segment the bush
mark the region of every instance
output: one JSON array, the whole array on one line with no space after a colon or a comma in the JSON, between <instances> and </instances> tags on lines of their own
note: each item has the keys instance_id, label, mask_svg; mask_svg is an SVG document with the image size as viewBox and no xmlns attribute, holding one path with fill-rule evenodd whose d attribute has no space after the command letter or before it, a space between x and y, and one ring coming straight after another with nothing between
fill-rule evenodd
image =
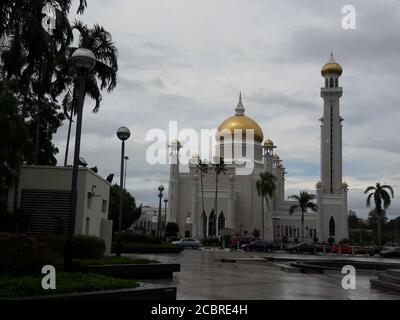
<instances>
[{"instance_id":1,"label":"bush","mask_svg":"<svg viewBox=\"0 0 400 320\"><path fill-rule=\"evenodd\" d=\"M295 243L298 243L299 241L300 240L296 237L294 240Z\"/></svg>"},{"instance_id":2,"label":"bush","mask_svg":"<svg viewBox=\"0 0 400 320\"><path fill-rule=\"evenodd\" d=\"M63 255L66 237L64 235L60 235L48 234L46 235L41 235L35 236L36 239L42 243L46 244L50 249L50 250L59 255Z\"/></svg>"},{"instance_id":3,"label":"bush","mask_svg":"<svg viewBox=\"0 0 400 320\"><path fill-rule=\"evenodd\" d=\"M154 237L152 237L141 235L130 233L120 233L119 235L123 243L124 242L133 242L151 244L161 244L162 242L161 240L157 239ZM118 236L117 233L116 236Z\"/></svg>"},{"instance_id":4,"label":"bush","mask_svg":"<svg viewBox=\"0 0 400 320\"><path fill-rule=\"evenodd\" d=\"M72 244L72 254L73 258L80 259L98 259L103 257L105 252L105 244L103 240L95 236L82 235L78 235L73 238Z\"/></svg>"},{"instance_id":5,"label":"bush","mask_svg":"<svg viewBox=\"0 0 400 320\"><path fill-rule=\"evenodd\" d=\"M179 231L179 225L173 222L168 222L165 228L167 238L168 237L175 236L177 235Z\"/></svg>"},{"instance_id":6,"label":"bush","mask_svg":"<svg viewBox=\"0 0 400 320\"><path fill-rule=\"evenodd\" d=\"M282 243L288 243L288 237L287 236L283 236L282 239Z\"/></svg>"},{"instance_id":7,"label":"bush","mask_svg":"<svg viewBox=\"0 0 400 320\"><path fill-rule=\"evenodd\" d=\"M61 257L53 252L47 244L27 235L17 234L12 234L0 233L0 273L19 274L27 274L40 273L43 266L46 265L52 265L59 268L61 261Z\"/></svg>"},{"instance_id":8,"label":"bush","mask_svg":"<svg viewBox=\"0 0 400 320\"><path fill-rule=\"evenodd\" d=\"M327 238L329 239L327 240L330 245L334 244L335 243L335 239L333 237L329 237L331 238Z\"/></svg>"},{"instance_id":9,"label":"bush","mask_svg":"<svg viewBox=\"0 0 400 320\"><path fill-rule=\"evenodd\" d=\"M316 237L315 238L314 236L313 241L316 245L319 241L320 240Z\"/></svg>"},{"instance_id":10,"label":"bush","mask_svg":"<svg viewBox=\"0 0 400 320\"><path fill-rule=\"evenodd\" d=\"M349 244L349 240L346 238L345 238L341 240L340 243L341 244Z\"/></svg>"}]
</instances>

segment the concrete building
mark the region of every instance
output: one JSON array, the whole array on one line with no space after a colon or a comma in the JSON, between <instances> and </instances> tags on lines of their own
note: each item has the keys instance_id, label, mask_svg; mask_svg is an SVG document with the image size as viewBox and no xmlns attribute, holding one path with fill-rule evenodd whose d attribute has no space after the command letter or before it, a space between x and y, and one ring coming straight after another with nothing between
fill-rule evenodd
<instances>
[{"instance_id":1,"label":"concrete building","mask_svg":"<svg viewBox=\"0 0 400 320\"><path fill-rule=\"evenodd\" d=\"M226 230L233 230L236 234L251 233L255 229L259 229L267 241L280 241L285 236L291 241L301 238L301 215L299 211L289 214L289 209L296 202L285 200L285 169L282 161L276 153L276 147L270 138L264 141L263 131L255 121L246 115L241 95L234 114L218 126L217 147L220 154L225 160L227 172L219 175L217 208L214 213L215 184L216 173L212 170L201 176L198 164L198 155L194 155L188 172L180 172L179 153L182 144L178 140L173 141L170 148L169 209L167 220L178 223L181 235L190 236L201 239L208 237L217 237ZM342 73L342 67L332 58L322 67L321 74L324 78L324 87L320 89L324 103L323 116L321 120L321 181L316 183L316 189L318 212L309 212L305 214L304 227L305 241L311 241L316 237L322 242L331 237L338 241L348 237L347 222L347 185L342 182L342 119L339 110L339 100L342 95L342 89L339 85L339 78ZM262 198L257 194L256 183L261 172L271 172L277 179L277 188L273 196L269 201L269 208L262 212ZM248 174L240 174L238 170L243 168L243 163L252 164L253 170ZM243 137L238 142L236 138L237 131ZM245 152L251 150L250 154ZM203 183L201 188L201 177Z\"/></svg>"},{"instance_id":2,"label":"concrete building","mask_svg":"<svg viewBox=\"0 0 400 320\"><path fill-rule=\"evenodd\" d=\"M38 166L22 166L18 191L17 206L28 219L28 223L24 231L30 234L57 233L65 232L68 225L70 210L70 195L72 175L72 167ZM108 213L110 189L110 183L89 169L81 166L78 173L77 204L77 212L75 230L75 234L92 235L102 238L106 244L108 254L111 249L112 221L108 219ZM15 191L13 186L10 190L2 190L2 201L6 203L9 209L13 208Z\"/></svg>"},{"instance_id":3,"label":"concrete building","mask_svg":"<svg viewBox=\"0 0 400 320\"><path fill-rule=\"evenodd\" d=\"M159 208L157 207L146 206L142 206L142 211L141 215L138 220L135 221L130 228L133 232L149 236L156 236L157 234L158 220ZM162 230L164 230L165 224L165 217L164 208L162 208L161 216L162 226Z\"/></svg>"}]
</instances>

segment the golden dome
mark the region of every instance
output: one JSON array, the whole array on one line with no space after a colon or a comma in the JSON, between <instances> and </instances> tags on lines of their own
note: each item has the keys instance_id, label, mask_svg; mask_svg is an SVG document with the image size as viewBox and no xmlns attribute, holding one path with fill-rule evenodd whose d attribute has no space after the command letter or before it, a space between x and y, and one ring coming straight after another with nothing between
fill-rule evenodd
<instances>
[{"instance_id":1,"label":"golden dome","mask_svg":"<svg viewBox=\"0 0 400 320\"><path fill-rule=\"evenodd\" d=\"M271 147L274 145L273 141L271 139L267 139L264 143L264 146Z\"/></svg>"},{"instance_id":2,"label":"golden dome","mask_svg":"<svg viewBox=\"0 0 400 320\"><path fill-rule=\"evenodd\" d=\"M246 139L246 130L254 130L254 140L258 142L262 143L263 139L263 134L262 130L256 122L251 118L244 115L245 110L241 99L241 95L240 95L238 104L235 110L236 114L230 117L221 123L218 129L217 138L220 134L223 138L224 133L223 130L229 130L234 138L235 130L242 130L242 135L243 139Z\"/></svg>"},{"instance_id":3,"label":"golden dome","mask_svg":"<svg viewBox=\"0 0 400 320\"><path fill-rule=\"evenodd\" d=\"M333 57L332 53L329 61L322 67L321 71L321 75L324 76L327 74L331 73L341 75L343 71L343 70L340 64L337 63Z\"/></svg>"},{"instance_id":4,"label":"golden dome","mask_svg":"<svg viewBox=\"0 0 400 320\"><path fill-rule=\"evenodd\" d=\"M181 146L181 142L177 139L173 139L175 140L171 141L171 145L174 146L176 146L180 148Z\"/></svg>"},{"instance_id":5,"label":"golden dome","mask_svg":"<svg viewBox=\"0 0 400 320\"><path fill-rule=\"evenodd\" d=\"M277 160L276 161L280 160L279 156L276 154L275 154L272 156L273 160Z\"/></svg>"}]
</instances>

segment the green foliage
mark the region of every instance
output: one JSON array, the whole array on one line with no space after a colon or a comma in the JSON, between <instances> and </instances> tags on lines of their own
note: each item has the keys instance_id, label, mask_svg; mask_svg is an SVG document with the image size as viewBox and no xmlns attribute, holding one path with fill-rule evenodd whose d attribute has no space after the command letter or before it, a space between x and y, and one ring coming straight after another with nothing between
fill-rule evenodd
<instances>
[{"instance_id":1,"label":"green foliage","mask_svg":"<svg viewBox=\"0 0 400 320\"><path fill-rule=\"evenodd\" d=\"M320 240L316 237L314 237L313 240L313 242L317 244L319 241Z\"/></svg>"},{"instance_id":2,"label":"green foliage","mask_svg":"<svg viewBox=\"0 0 400 320\"><path fill-rule=\"evenodd\" d=\"M162 241L154 237L153 237L142 235L131 233L121 233L120 235L120 239L124 242L134 242L139 243L156 244L160 244L163 242Z\"/></svg>"},{"instance_id":3,"label":"green foliage","mask_svg":"<svg viewBox=\"0 0 400 320\"><path fill-rule=\"evenodd\" d=\"M25 274L40 273L43 266L48 264L56 266L60 264L60 257L52 251L46 243L38 241L34 238L25 235L17 234L10 234L0 233L0 273L21 274Z\"/></svg>"},{"instance_id":4,"label":"green foliage","mask_svg":"<svg viewBox=\"0 0 400 320\"><path fill-rule=\"evenodd\" d=\"M259 229L255 228L252 233L255 239L258 239L261 235L261 233Z\"/></svg>"},{"instance_id":5,"label":"green foliage","mask_svg":"<svg viewBox=\"0 0 400 320\"><path fill-rule=\"evenodd\" d=\"M179 225L173 222L168 222L165 228L167 237L175 236L177 235L179 231Z\"/></svg>"},{"instance_id":6,"label":"green foliage","mask_svg":"<svg viewBox=\"0 0 400 320\"><path fill-rule=\"evenodd\" d=\"M329 237L328 240L327 240L330 245L334 244L335 243L335 239L333 237Z\"/></svg>"},{"instance_id":7,"label":"green foliage","mask_svg":"<svg viewBox=\"0 0 400 320\"><path fill-rule=\"evenodd\" d=\"M61 272L56 275L57 284L55 290L43 290L41 285L42 277L40 276L22 276L18 277L8 276L0 276L0 297L18 297L31 296L48 295L64 293L81 292L100 290L124 288L134 288L140 285L135 281L127 279L122 279L109 277L97 274L69 273L65 273Z\"/></svg>"},{"instance_id":8,"label":"green foliage","mask_svg":"<svg viewBox=\"0 0 400 320\"><path fill-rule=\"evenodd\" d=\"M122 225L121 229L124 230L130 227L140 216L142 212L142 204L137 208L135 199L129 192L123 189L123 193L122 197L123 201L122 206ZM115 183L110 190L109 215L109 219L113 220L113 230L118 231L119 208L120 198L120 187Z\"/></svg>"},{"instance_id":9,"label":"green foliage","mask_svg":"<svg viewBox=\"0 0 400 320\"><path fill-rule=\"evenodd\" d=\"M287 244L288 242L288 237L287 236L283 236L282 239L282 243Z\"/></svg>"},{"instance_id":10,"label":"green foliage","mask_svg":"<svg viewBox=\"0 0 400 320\"><path fill-rule=\"evenodd\" d=\"M115 256L109 256L99 259L74 259L73 261L74 265L82 267L85 267L89 265L101 265L122 264L142 264L159 263L159 261L150 259L142 258L132 258L124 256L117 257Z\"/></svg>"},{"instance_id":11,"label":"green foliage","mask_svg":"<svg viewBox=\"0 0 400 320\"><path fill-rule=\"evenodd\" d=\"M72 250L73 258L92 259L98 259L104 257L105 248L105 244L103 240L97 237L93 236L82 235L78 235L73 238L72 244Z\"/></svg>"}]
</instances>

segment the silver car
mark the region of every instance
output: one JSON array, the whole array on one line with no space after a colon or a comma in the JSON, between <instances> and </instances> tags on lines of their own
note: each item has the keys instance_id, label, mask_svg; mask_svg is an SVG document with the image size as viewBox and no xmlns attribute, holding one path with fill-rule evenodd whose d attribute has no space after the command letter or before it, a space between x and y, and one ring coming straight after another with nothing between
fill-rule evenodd
<instances>
[{"instance_id":1,"label":"silver car","mask_svg":"<svg viewBox=\"0 0 400 320\"><path fill-rule=\"evenodd\" d=\"M178 241L174 241L171 243L180 247L187 247L195 249L200 248L198 247L202 246L202 242L198 240L191 238L183 238Z\"/></svg>"}]
</instances>

